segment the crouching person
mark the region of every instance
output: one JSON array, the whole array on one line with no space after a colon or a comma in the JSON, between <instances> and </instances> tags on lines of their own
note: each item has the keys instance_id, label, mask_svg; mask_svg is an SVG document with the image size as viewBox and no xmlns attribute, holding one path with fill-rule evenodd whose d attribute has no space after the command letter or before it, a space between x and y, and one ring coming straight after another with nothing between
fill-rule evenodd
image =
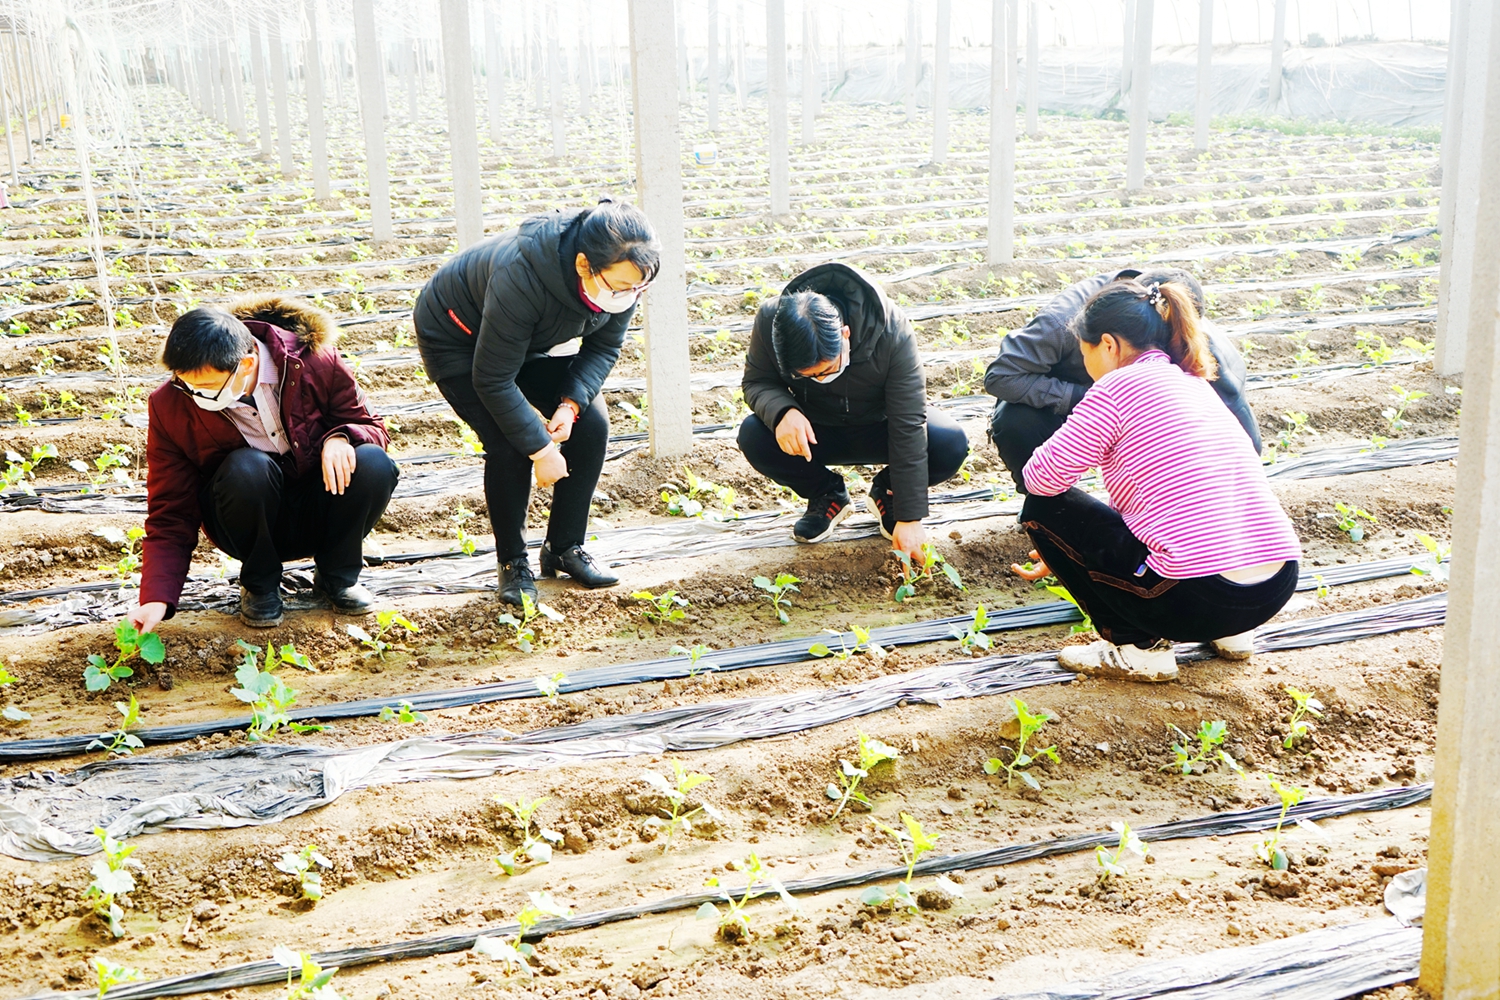
<instances>
[{"instance_id":1,"label":"crouching person","mask_svg":"<svg viewBox=\"0 0 1500 1000\"><path fill-rule=\"evenodd\" d=\"M1170 640L1211 642L1222 657L1245 660L1252 653L1251 631L1277 614L1295 590L1301 553L1297 534L1270 489L1254 446L1230 410L1219 404L1209 383L1216 368L1189 292L1180 283L1111 282L1088 301L1075 328L1091 384L1056 433L1037 448L1023 470L1027 495L1020 518L1043 561L1092 619L1104 641L1062 649L1059 663L1076 672L1151 681L1171 680L1178 674ZM1099 467L1112 506L1075 487L1086 470Z\"/></svg>"},{"instance_id":2,"label":"crouching person","mask_svg":"<svg viewBox=\"0 0 1500 1000\"><path fill-rule=\"evenodd\" d=\"M333 345L337 335L329 315L273 295L245 300L230 311L204 306L183 314L171 327L161 356L172 377L149 398L147 514L139 603L127 617L143 633L174 614L201 528L214 544L240 562L240 618L251 627L273 627L283 620L280 587L283 561L311 556L317 564L313 587L341 614L364 614L375 598L359 581L363 540L384 512L400 474L387 452L388 434Z\"/></svg>"},{"instance_id":3,"label":"crouching person","mask_svg":"<svg viewBox=\"0 0 1500 1000\"><path fill-rule=\"evenodd\" d=\"M850 266L831 262L814 268L793 279L780 295L763 302L753 324L743 380L745 402L753 411L739 427L738 446L755 470L809 500L805 513L793 527L794 539L809 543L824 540L853 509L843 477L828 466L864 464L884 465L869 490L870 506L892 548L919 559L926 539L921 522L928 512L928 488L953 477L969 454L966 434L951 418L926 408L924 376L912 328L903 313L874 282Z\"/></svg>"}]
</instances>

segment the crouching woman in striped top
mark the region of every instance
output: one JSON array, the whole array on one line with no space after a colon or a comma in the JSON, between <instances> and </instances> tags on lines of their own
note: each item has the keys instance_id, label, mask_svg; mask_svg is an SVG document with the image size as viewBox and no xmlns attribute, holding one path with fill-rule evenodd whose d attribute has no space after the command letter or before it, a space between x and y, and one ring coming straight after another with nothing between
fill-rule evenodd
<instances>
[{"instance_id":1,"label":"crouching woman in striped top","mask_svg":"<svg viewBox=\"0 0 1500 1000\"><path fill-rule=\"evenodd\" d=\"M1178 284L1146 285L1122 279L1095 293L1074 325L1088 372L1095 381L1058 432L1037 450L1023 470L1028 495L1020 517L1040 557L1091 618L1103 641L1064 649L1059 658L1065 668L1082 673L1149 681L1167 681L1178 675L1171 640L1209 642L1227 659L1249 658L1252 630L1277 614L1295 590L1301 551L1294 529L1272 493L1250 440L1207 383L1218 374L1189 291ZM1075 487L1087 469L1099 467L1110 501L1106 504Z\"/></svg>"}]
</instances>

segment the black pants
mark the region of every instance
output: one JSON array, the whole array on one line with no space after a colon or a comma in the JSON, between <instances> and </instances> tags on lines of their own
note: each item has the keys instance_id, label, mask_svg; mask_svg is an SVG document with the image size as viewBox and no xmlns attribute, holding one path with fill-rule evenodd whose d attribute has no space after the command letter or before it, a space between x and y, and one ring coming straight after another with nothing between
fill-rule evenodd
<instances>
[{"instance_id":1,"label":"black pants","mask_svg":"<svg viewBox=\"0 0 1500 1000\"><path fill-rule=\"evenodd\" d=\"M1237 584L1218 575L1178 580L1165 579L1144 565L1148 547L1132 534L1117 511L1076 488L1054 497L1028 495L1020 519L1046 564L1092 619L1098 634L1118 645L1133 644L1146 648L1160 639L1204 642L1245 632L1266 622L1284 606L1295 590L1299 565L1291 560L1271 579L1251 585Z\"/></svg>"},{"instance_id":2,"label":"black pants","mask_svg":"<svg viewBox=\"0 0 1500 1000\"><path fill-rule=\"evenodd\" d=\"M503 562L526 556L527 549L524 532L532 481L532 463L527 455L515 450L475 391L468 375L439 379L438 388L455 412L474 430L485 447L485 496L499 560ZM609 421L601 393L579 416L567 441L559 445L570 473L554 485L546 538L554 552L585 541L590 504L602 469L609 435ZM572 361L570 357L545 357L526 362L515 380L528 401L550 420L561 400L560 390Z\"/></svg>"},{"instance_id":3,"label":"black pants","mask_svg":"<svg viewBox=\"0 0 1500 1000\"><path fill-rule=\"evenodd\" d=\"M200 504L206 530L223 551L241 561L240 583L250 591L260 595L279 588L283 561L312 556L324 581L335 588L356 585L362 566L362 542L386 509L400 476L398 465L378 446L363 443L355 448L356 468L343 495L330 493L325 488L320 467L294 479L275 456L247 446L231 452L201 491Z\"/></svg>"},{"instance_id":4,"label":"black pants","mask_svg":"<svg viewBox=\"0 0 1500 1000\"><path fill-rule=\"evenodd\" d=\"M1003 464L1010 472L1020 493L1026 492L1022 471L1036 449L1053 435L1063 424L1065 417L1050 411L1015 403L1000 401L993 412L989 435L996 446Z\"/></svg>"},{"instance_id":5,"label":"black pants","mask_svg":"<svg viewBox=\"0 0 1500 1000\"><path fill-rule=\"evenodd\" d=\"M817 443L811 446L812 461L782 452L772 431L757 415L751 414L742 422L738 435L738 445L750 465L763 475L809 500L845 488L842 476L829 469L830 465L884 464L889 461L888 425L885 421L866 425L844 426L812 424ZM941 412L927 410L928 458L928 485L935 485L953 477L969 453L967 436L958 424Z\"/></svg>"}]
</instances>

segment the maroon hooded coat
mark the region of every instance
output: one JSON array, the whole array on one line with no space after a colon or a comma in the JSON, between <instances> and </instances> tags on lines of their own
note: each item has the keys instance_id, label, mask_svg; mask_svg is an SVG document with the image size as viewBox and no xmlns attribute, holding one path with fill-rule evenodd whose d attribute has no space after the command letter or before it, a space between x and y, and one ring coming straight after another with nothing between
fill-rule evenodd
<instances>
[{"instance_id":1,"label":"maroon hooded coat","mask_svg":"<svg viewBox=\"0 0 1500 1000\"><path fill-rule=\"evenodd\" d=\"M352 445L371 444L386 448L390 442L381 418L372 410L352 371L334 348L338 333L328 313L269 293L242 300L229 308L269 350L280 372L281 418L291 450L282 460L288 473L297 477L320 473L322 444L333 434L345 435ZM227 414L202 409L168 381L149 396L147 511L140 602L166 602L170 618L175 612L203 521L198 497L229 452L247 445Z\"/></svg>"}]
</instances>

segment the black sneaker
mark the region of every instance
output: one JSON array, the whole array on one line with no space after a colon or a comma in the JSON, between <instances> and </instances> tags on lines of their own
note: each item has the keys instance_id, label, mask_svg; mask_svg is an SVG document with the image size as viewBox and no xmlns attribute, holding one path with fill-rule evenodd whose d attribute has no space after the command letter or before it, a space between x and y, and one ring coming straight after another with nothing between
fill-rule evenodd
<instances>
[{"instance_id":1,"label":"black sneaker","mask_svg":"<svg viewBox=\"0 0 1500 1000\"><path fill-rule=\"evenodd\" d=\"M794 525L793 536L796 541L804 543L814 543L822 541L830 535L836 526L853 513L852 503L846 489L820 495L810 500L804 514Z\"/></svg>"},{"instance_id":2,"label":"black sneaker","mask_svg":"<svg viewBox=\"0 0 1500 1000\"><path fill-rule=\"evenodd\" d=\"M896 525L896 519L894 513L893 492L888 486L889 479L884 470L875 477L869 492L870 502L870 512L878 516L881 535L889 540L893 540L893 535Z\"/></svg>"},{"instance_id":3,"label":"black sneaker","mask_svg":"<svg viewBox=\"0 0 1500 1000\"><path fill-rule=\"evenodd\" d=\"M278 589L273 589L265 594L256 594L241 584L240 593L240 609L239 616L242 622L251 628L271 628L281 624L283 617L283 603Z\"/></svg>"}]
</instances>

